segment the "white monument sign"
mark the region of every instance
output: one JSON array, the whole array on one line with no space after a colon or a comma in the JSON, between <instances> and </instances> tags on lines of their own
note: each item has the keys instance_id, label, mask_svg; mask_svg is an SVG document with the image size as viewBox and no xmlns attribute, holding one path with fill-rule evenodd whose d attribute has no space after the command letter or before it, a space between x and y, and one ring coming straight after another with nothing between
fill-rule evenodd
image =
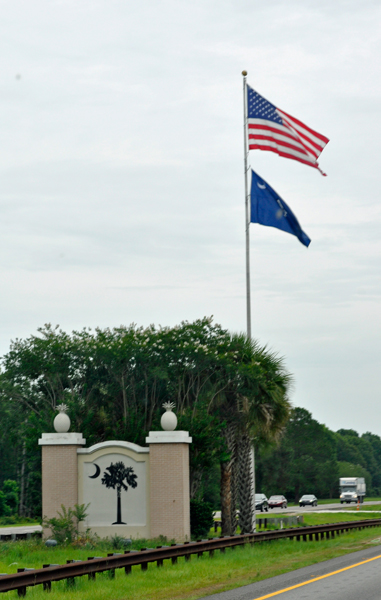
<instances>
[{"instance_id":1,"label":"white monument sign","mask_svg":"<svg viewBox=\"0 0 381 600\"><path fill-rule=\"evenodd\" d=\"M149 450L132 443L120 441L110 441L98 444L86 449L78 449L78 489L79 503L89 504L88 515L85 526L102 536L118 534L128 537L146 536L149 530Z\"/></svg>"}]
</instances>

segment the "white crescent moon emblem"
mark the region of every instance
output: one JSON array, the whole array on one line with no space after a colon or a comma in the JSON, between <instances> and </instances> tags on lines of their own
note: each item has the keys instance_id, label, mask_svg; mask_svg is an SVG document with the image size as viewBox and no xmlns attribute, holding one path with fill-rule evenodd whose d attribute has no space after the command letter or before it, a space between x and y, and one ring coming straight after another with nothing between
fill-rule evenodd
<instances>
[{"instance_id":1,"label":"white crescent moon emblem","mask_svg":"<svg viewBox=\"0 0 381 600\"><path fill-rule=\"evenodd\" d=\"M100 465L94 464L95 468L96 466L96 471L94 475L89 476L89 478L97 478L100 474L101 470L99 466Z\"/></svg>"},{"instance_id":2,"label":"white crescent moon emblem","mask_svg":"<svg viewBox=\"0 0 381 600\"><path fill-rule=\"evenodd\" d=\"M257 186L261 189L266 189L266 185L262 184L261 185L258 181L257 183Z\"/></svg>"}]
</instances>

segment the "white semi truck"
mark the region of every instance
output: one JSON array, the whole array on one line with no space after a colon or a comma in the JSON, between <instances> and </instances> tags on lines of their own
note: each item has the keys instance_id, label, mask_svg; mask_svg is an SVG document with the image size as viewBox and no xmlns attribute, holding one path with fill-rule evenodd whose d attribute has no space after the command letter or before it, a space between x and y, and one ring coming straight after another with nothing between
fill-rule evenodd
<instances>
[{"instance_id":1,"label":"white semi truck","mask_svg":"<svg viewBox=\"0 0 381 600\"><path fill-rule=\"evenodd\" d=\"M366 492L366 486L364 478L349 477L340 478L340 500L341 504L354 502L355 503L363 503Z\"/></svg>"}]
</instances>

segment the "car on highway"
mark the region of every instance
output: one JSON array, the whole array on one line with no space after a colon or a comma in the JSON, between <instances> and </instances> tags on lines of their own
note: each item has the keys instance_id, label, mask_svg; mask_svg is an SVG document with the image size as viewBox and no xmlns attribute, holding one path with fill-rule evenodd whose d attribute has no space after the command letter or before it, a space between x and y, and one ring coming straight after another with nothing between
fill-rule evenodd
<instances>
[{"instance_id":1,"label":"car on highway","mask_svg":"<svg viewBox=\"0 0 381 600\"><path fill-rule=\"evenodd\" d=\"M269 498L268 502L269 508L273 509L274 508L278 507L283 508L287 508L287 499L282 495L274 495Z\"/></svg>"},{"instance_id":2,"label":"car on highway","mask_svg":"<svg viewBox=\"0 0 381 600\"><path fill-rule=\"evenodd\" d=\"M316 506L319 504L315 495L310 495L306 494L308 495L304 495L300 498L299 503L300 507L303 507L308 505L312 506Z\"/></svg>"},{"instance_id":3,"label":"car on highway","mask_svg":"<svg viewBox=\"0 0 381 600\"><path fill-rule=\"evenodd\" d=\"M268 500L265 494L256 493L255 496L255 509L264 512L264 511L268 512Z\"/></svg>"}]
</instances>

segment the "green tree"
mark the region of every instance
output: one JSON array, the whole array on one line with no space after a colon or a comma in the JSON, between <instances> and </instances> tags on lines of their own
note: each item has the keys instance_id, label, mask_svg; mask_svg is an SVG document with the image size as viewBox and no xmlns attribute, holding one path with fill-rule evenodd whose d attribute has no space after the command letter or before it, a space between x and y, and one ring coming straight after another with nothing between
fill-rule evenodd
<instances>
[{"instance_id":1,"label":"green tree","mask_svg":"<svg viewBox=\"0 0 381 600\"><path fill-rule=\"evenodd\" d=\"M245 336L233 336L210 318L203 318L190 323L184 322L175 327L138 327L134 324L124 327L77 331L70 334L50 325L40 328L37 335L12 342L10 350L3 358L3 369L0 380L0 409L14 425L12 429L17 449L11 471L1 476L12 479L17 472L20 489L20 513L29 514L37 504L35 494L41 467L38 440L42 432L51 430L57 404L68 404L73 429L82 432L89 444L114 439L128 440L142 445L149 430L159 428L163 401L175 402L180 425L194 432L191 450L191 483L192 497L202 500L204 484L219 462L223 472L228 461L234 461L234 451L224 442L225 432L233 425L235 445L242 442L244 434L249 440L262 439L264 424L269 432L274 431L284 417L279 418L285 393L277 381L279 373L283 378L286 373L277 367L271 368L275 361L266 350L246 343ZM234 493L230 506L234 513L238 500L237 485L222 488L224 498ZM240 434L235 431L235 422L239 422ZM228 471L229 482L232 474Z\"/></svg>"},{"instance_id":2,"label":"green tree","mask_svg":"<svg viewBox=\"0 0 381 600\"><path fill-rule=\"evenodd\" d=\"M5 496L5 500L12 514L17 514L18 510L19 500L19 487L16 481L12 480L5 480L2 486L2 491Z\"/></svg>"},{"instance_id":3,"label":"green tree","mask_svg":"<svg viewBox=\"0 0 381 600\"><path fill-rule=\"evenodd\" d=\"M340 461L362 466L370 475L370 479L367 490L370 495L378 492L381 476L381 468L380 458L377 454L377 436L373 436L366 435L360 436L356 431L352 430L341 429L337 432L338 450L338 458Z\"/></svg>"},{"instance_id":4,"label":"green tree","mask_svg":"<svg viewBox=\"0 0 381 600\"><path fill-rule=\"evenodd\" d=\"M253 340L249 340L243 335L233 335L230 344L231 355L224 374L226 384L216 398L216 406L222 422L227 422L224 431L226 453L221 462L221 493L222 531L224 535L230 535L234 532L236 524L235 513L238 506L240 513L239 523L242 532L252 531L253 515L253 488L251 452L254 443L258 446L277 437L289 418L290 406L287 394L291 381L290 375L284 367L283 360Z\"/></svg>"},{"instance_id":5,"label":"green tree","mask_svg":"<svg viewBox=\"0 0 381 600\"><path fill-rule=\"evenodd\" d=\"M292 498L297 502L303 493L312 493L322 496L333 494L338 484L338 474L336 456L336 442L335 435L312 417L310 412L302 408L294 408L278 447L265 451L258 458L258 481L261 486L261 492L269 494L280 493Z\"/></svg>"},{"instance_id":6,"label":"green tree","mask_svg":"<svg viewBox=\"0 0 381 600\"><path fill-rule=\"evenodd\" d=\"M372 485L374 494L379 495L381 494L381 438L377 435L373 434L369 432L367 432L360 437L367 441L371 445L376 465L376 469L372 473Z\"/></svg>"},{"instance_id":7,"label":"green tree","mask_svg":"<svg viewBox=\"0 0 381 600\"><path fill-rule=\"evenodd\" d=\"M11 515L11 510L6 501L6 495L3 493L5 492L0 491L0 517L7 516Z\"/></svg>"},{"instance_id":8,"label":"green tree","mask_svg":"<svg viewBox=\"0 0 381 600\"><path fill-rule=\"evenodd\" d=\"M4 481L8 479L14 479L19 467L20 455L19 447L20 449L21 429L20 416L14 404L8 401L5 392L7 384L5 374L0 371L0 420L2 428L2 434L0 437L0 490Z\"/></svg>"}]
</instances>

